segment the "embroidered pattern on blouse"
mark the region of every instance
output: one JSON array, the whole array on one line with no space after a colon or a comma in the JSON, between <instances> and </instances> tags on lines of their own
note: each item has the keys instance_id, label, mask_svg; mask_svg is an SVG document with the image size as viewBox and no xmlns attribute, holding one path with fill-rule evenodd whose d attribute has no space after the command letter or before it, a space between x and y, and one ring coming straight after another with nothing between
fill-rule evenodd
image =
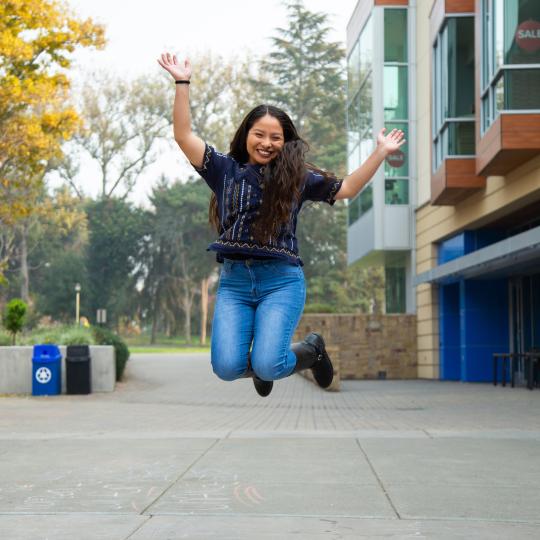
<instances>
[{"instance_id":1,"label":"embroidered pattern on blouse","mask_svg":"<svg viewBox=\"0 0 540 540\"><path fill-rule=\"evenodd\" d=\"M278 248L272 247L265 245L251 244L244 242L233 242L219 239L214 242L214 244L220 244L229 247L245 248L250 249L254 249L276 253L282 253L296 259L299 258L297 254L288 249L284 248Z\"/></svg>"},{"instance_id":2,"label":"embroidered pattern on blouse","mask_svg":"<svg viewBox=\"0 0 540 540\"><path fill-rule=\"evenodd\" d=\"M342 181L338 181L334 182L330 191L326 199L326 201L330 203L330 202L335 201L335 197L340 187L341 187Z\"/></svg>"},{"instance_id":3,"label":"embroidered pattern on blouse","mask_svg":"<svg viewBox=\"0 0 540 540\"><path fill-rule=\"evenodd\" d=\"M206 146L203 163L201 167L198 170L203 172L207 170L208 162L210 161L211 153L211 148L208 144Z\"/></svg>"}]
</instances>

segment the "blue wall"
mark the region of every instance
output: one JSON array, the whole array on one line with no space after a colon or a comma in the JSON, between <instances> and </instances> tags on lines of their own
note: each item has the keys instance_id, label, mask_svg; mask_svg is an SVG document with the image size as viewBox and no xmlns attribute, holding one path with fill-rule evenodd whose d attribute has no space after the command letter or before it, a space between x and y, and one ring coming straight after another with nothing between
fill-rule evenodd
<instances>
[{"instance_id":1,"label":"blue wall","mask_svg":"<svg viewBox=\"0 0 540 540\"><path fill-rule=\"evenodd\" d=\"M449 285L441 285L439 288L439 324L440 346L440 378L443 380L461 380L461 349L460 326L460 288L459 283Z\"/></svg>"},{"instance_id":2,"label":"blue wall","mask_svg":"<svg viewBox=\"0 0 540 540\"><path fill-rule=\"evenodd\" d=\"M492 380L492 355L496 352L505 352L509 350L508 288L507 279L497 280L461 280L460 285L460 328L461 350L461 380L468 382L484 382Z\"/></svg>"},{"instance_id":3,"label":"blue wall","mask_svg":"<svg viewBox=\"0 0 540 540\"><path fill-rule=\"evenodd\" d=\"M443 264L450 261L502 240L505 236L504 231L497 229L481 229L477 230L465 231L439 243L438 248L438 264Z\"/></svg>"}]
</instances>

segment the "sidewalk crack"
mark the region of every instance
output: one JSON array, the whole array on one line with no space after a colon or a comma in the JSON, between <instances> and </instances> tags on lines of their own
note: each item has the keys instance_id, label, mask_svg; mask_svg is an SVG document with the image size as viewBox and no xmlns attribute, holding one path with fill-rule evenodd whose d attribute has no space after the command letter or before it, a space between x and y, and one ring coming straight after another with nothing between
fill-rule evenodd
<instances>
[{"instance_id":1,"label":"sidewalk crack","mask_svg":"<svg viewBox=\"0 0 540 540\"><path fill-rule=\"evenodd\" d=\"M400 521L402 518L399 513L383 483L381 479L377 473L366 452L363 448L359 440L360 439L355 439L358 446L360 450L364 456L370 468L385 496L387 500L397 517Z\"/></svg>"},{"instance_id":2,"label":"sidewalk crack","mask_svg":"<svg viewBox=\"0 0 540 540\"><path fill-rule=\"evenodd\" d=\"M221 439L216 439L210 446L189 465L169 486L140 512L140 515L144 515L147 510L152 506L160 499L175 485L191 470L194 465L195 465L211 451Z\"/></svg>"}]
</instances>

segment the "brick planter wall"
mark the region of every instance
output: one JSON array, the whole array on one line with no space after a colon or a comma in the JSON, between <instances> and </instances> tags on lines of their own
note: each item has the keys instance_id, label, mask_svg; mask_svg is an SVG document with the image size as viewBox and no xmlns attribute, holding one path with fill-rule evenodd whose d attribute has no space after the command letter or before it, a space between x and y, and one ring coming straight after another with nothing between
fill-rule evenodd
<instances>
[{"instance_id":1,"label":"brick planter wall","mask_svg":"<svg viewBox=\"0 0 540 540\"><path fill-rule=\"evenodd\" d=\"M293 341L300 341L310 332L320 333L324 339L336 373L330 390L339 390L341 379L417 379L416 319L415 315L402 314L390 315L340 314L304 314L297 328ZM312 381L311 371L301 372Z\"/></svg>"}]
</instances>

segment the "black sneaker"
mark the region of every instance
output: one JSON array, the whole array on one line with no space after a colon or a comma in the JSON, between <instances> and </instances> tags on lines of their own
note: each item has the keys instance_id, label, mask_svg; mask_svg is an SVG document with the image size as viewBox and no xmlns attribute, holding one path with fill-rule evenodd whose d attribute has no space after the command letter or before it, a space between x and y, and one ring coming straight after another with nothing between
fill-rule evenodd
<instances>
[{"instance_id":1,"label":"black sneaker","mask_svg":"<svg viewBox=\"0 0 540 540\"><path fill-rule=\"evenodd\" d=\"M322 337L316 333L311 333L306 337L304 341L314 346L317 352L317 359L311 369L315 379L321 388L328 388L332 382L334 373L333 366L325 348L325 343Z\"/></svg>"},{"instance_id":2,"label":"black sneaker","mask_svg":"<svg viewBox=\"0 0 540 540\"><path fill-rule=\"evenodd\" d=\"M271 393L273 386L273 381L265 381L259 378L253 373L253 383L258 394L262 397L267 397Z\"/></svg>"}]
</instances>

